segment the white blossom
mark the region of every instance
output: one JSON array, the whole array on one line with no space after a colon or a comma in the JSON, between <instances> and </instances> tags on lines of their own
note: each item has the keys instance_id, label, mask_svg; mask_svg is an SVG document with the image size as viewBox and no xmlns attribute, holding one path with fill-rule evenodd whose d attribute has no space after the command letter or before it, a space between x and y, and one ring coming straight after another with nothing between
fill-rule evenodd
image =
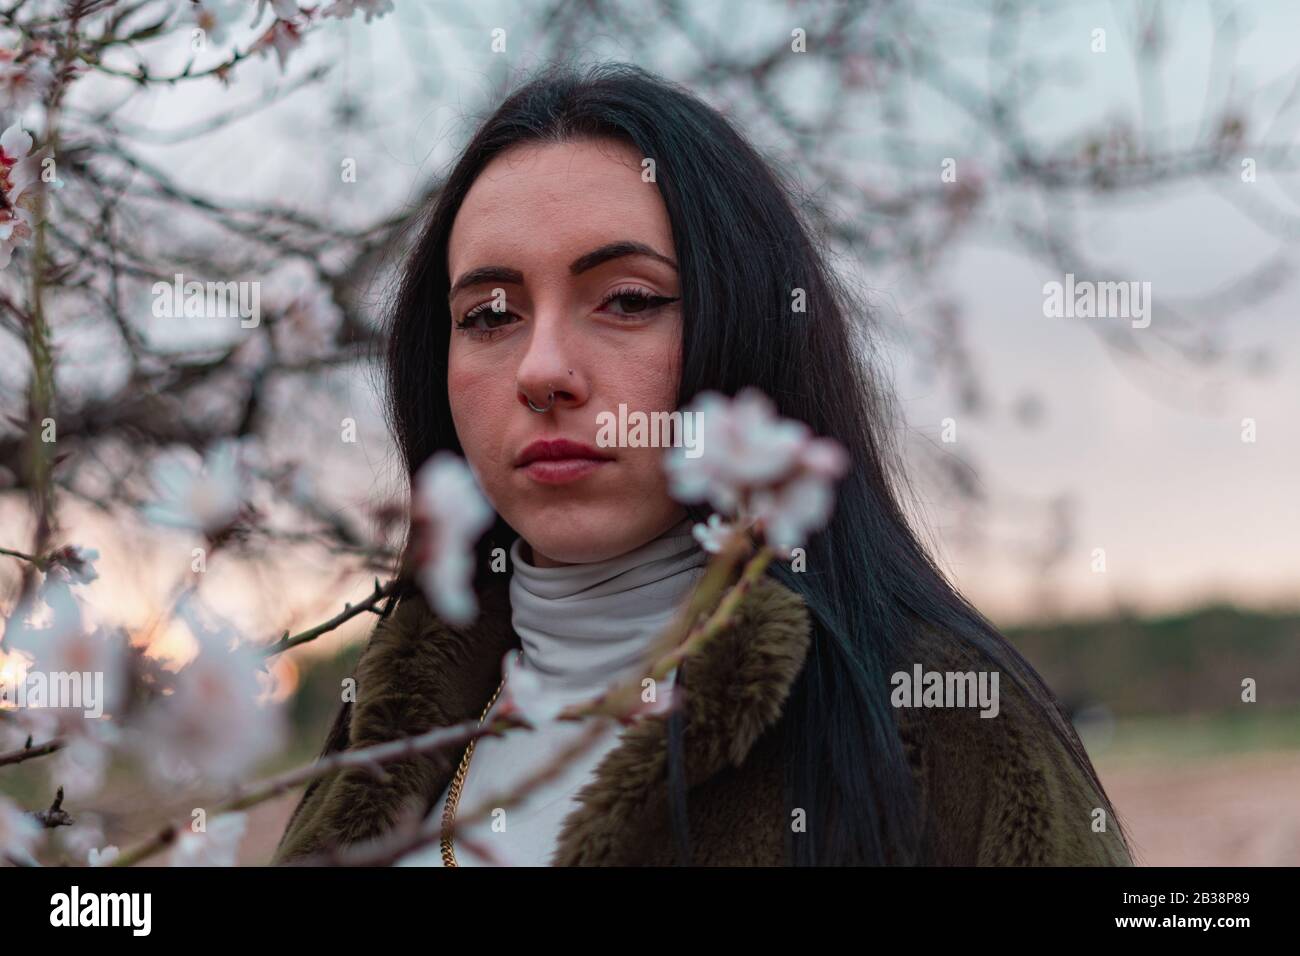
<instances>
[{"instance_id":1,"label":"white blossom","mask_svg":"<svg viewBox=\"0 0 1300 956\"><path fill-rule=\"evenodd\" d=\"M18 608L11 617L6 632L6 642L27 657L25 662L6 661L13 681L26 681L28 674L45 674L49 693L54 691L54 675L89 675L90 685L80 684L81 701L42 700L38 706L30 701L29 713L36 714L42 708L59 708L47 712L54 722L53 730L67 734L89 733L89 726L115 710L124 698L127 672L127 649L123 638L86 620L82 607L72 590L69 575L61 569L47 575L37 594L38 605ZM86 716L91 711L98 711L98 716Z\"/></svg>"},{"instance_id":2,"label":"white blossom","mask_svg":"<svg viewBox=\"0 0 1300 956\"><path fill-rule=\"evenodd\" d=\"M246 7L244 0L203 0L191 6L196 26L203 30L209 42L217 46L224 45L228 37L229 29L242 14Z\"/></svg>"},{"instance_id":3,"label":"white blossom","mask_svg":"<svg viewBox=\"0 0 1300 956\"><path fill-rule=\"evenodd\" d=\"M300 13L296 0L258 0L258 6L252 25L256 25L261 19L269 3L275 17L282 20L291 20Z\"/></svg>"},{"instance_id":4,"label":"white blossom","mask_svg":"<svg viewBox=\"0 0 1300 956\"><path fill-rule=\"evenodd\" d=\"M288 297L281 314L272 329L279 359L291 362L320 357L329 354L342 320L343 315L328 288L317 281L300 282Z\"/></svg>"},{"instance_id":5,"label":"white blossom","mask_svg":"<svg viewBox=\"0 0 1300 956\"><path fill-rule=\"evenodd\" d=\"M55 76L48 59L39 53L26 55L19 59L20 51L0 49L0 104L10 110L20 112L33 103L40 100L53 83Z\"/></svg>"},{"instance_id":6,"label":"white blossom","mask_svg":"<svg viewBox=\"0 0 1300 956\"><path fill-rule=\"evenodd\" d=\"M145 519L156 524L214 533L229 527L239 513L247 492L247 476L235 441L223 441L216 444L200 461L196 453L186 448L173 449L160 454L153 463L151 475L157 498L141 509Z\"/></svg>"},{"instance_id":7,"label":"white blossom","mask_svg":"<svg viewBox=\"0 0 1300 956\"><path fill-rule=\"evenodd\" d=\"M42 834L42 827L35 819L6 797L0 794L0 856L12 855L22 859L29 858Z\"/></svg>"},{"instance_id":8,"label":"white blossom","mask_svg":"<svg viewBox=\"0 0 1300 956\"><path fill-rule=\"evenodd\" d=\"M86 732L70 737L59 751L47 759L46 767L50 779L59 786L63 787L70 798L82 798L95 795L102 789L111 759L111 745L117 741L117 729L106 721L87 722Z\"/></svg>"},{"instance_id":9,"label":"white blossom","mask_svg":"<svg viewBox=\"0 0 1300 956\"><path fill-rule=\"evenodd\" d=\"M67 545L50 555L51 563L66 572L71 582L75 584L87 584L99 578L93 563L101 558L98 550L85 548L74 545Z\"/></svg>"},{"instance_id":10,"label":"white blossom","mask_svg":"<svg viewBox=\"0 0 1300 956\"><path fill-rule=\"evenodd\" d=\"M106 842L102 816L92 811L79 809L75 816L75 822L70 826L60 827L55 831L60 848L73 859L84 860L88 858L90 851L103 847Z\"/></svg>"},{"instance_id":11,"label":"white blossom","mask_svg":"<svg viewBox=\"0 0 1300 956\"><path fill-rule=\"evenodd\" d=\"M232 783L279 749L285 736L284 715L279 705L260 702L265 678L262 654L253 647L237 643L238 637L231 628L204 620L192 599L179 603L177 616L185 622L199 644L198 654L177 672L172 693L155 701L139 722L134 743L156 780L192 782L195 778L218 783Z\"/></svg>"},{"instance_id":12,"label":"white blossom","mask_svg":"<svg viewBox=\"0 0 1300 956\"><path fill-rule=\"evenodd\" d=\"M29 736L35 742L43 743L58 735L59 723L53 712L43 709L24 708L15 710L5 710L9 718L0 723L0 749L8 750L23 746ZM11 679L16 675L17 669L7 664L0 667L0 672L6 672ZM8 655L8 660L12 661L19 655L15 652ZM22 663L22 669L26 671L26 664Z\"/></svg>"},{"instance_id":13,"label":"white blossom","mask_svg":"<svg viewBox=\"0 0 1300 956\"><path fill-rule=\"evenodd\" d=\"M0 137L0 189L3 193L4 202L0 204L0 268L8 267L14 248L32 237L37 220L36 211L39 205L42 163L49 153L48 146L31 155L32 137L16 123L6 129Z\"/></svg>"},{"instance_id":14,"label":"white blossom","mask_svg":"<svg viewBox=\"0 0 1300 956\"><path fill-rule=\"evenodd\" d=\"M833 484L836 474L804 474L782 485L756 491L751 502L751 514L762 526L766 542L777 552L788 555L793 549L802 545L810 533L824 526L830 517L834 503Z\"/></svg>"},{"instance_id":15,"label":"white blossom","mask_svg":"<svg viewBox=\"0 0 1300 956\"><path fill-rule=\"evenodd\" d=\"M715 513L709 516L707 523L698 523L693 526L692 532L695 539L706 552L713 553L721 552L730 536L735 533L735 526L723 520L719 514Z\"/></svg>"},{"instance_id":16,"label":"white blossom","mask_svg":"<svg viewBox=\"0 0 1300 956\"><path fill-rule=\"evenodd\" d=\"M833 483L847 471L848 455L836 440L814 436L805 424L780 417L774 404L757 389L745 388L732 400L716 392L704 392L684 411L699 414L699 454L692 459L683 448L673 448L664 462L673 496L686 503L709 502L715 510L747 527L756 523L773 549L787 555L829 519L833 503ZM724 526L720 522L696 529L696 537L707 550L721 545L718 534Z\"/></svg>"},{"instance_id":17,"label":"white blossom","mask_svg":"<svg viewBox=\"0 0 1300 956\"><path fill-rule=\"evenodd\" d=\"M7 621L6 642L13 648L25 651L32 657L44 648L85 631L86 624L80 603L71 589L71 580L64 574L47 574L33 599L27 599L14 610ZM28 661L28 669L34 669Z\"/></svg>"},{"instance_id":18,"label":"white blossom","mask_svg":"<svg viewBox=\"0 0 1300 956\"><path fill-rule=\"evenodd\" d=\"M94 867L111 865L120 855L120 849L114 845L110 845L103 848L92 848L88 851L87 858L88 865Z\"/></svg>"},{"instance_id":19,"label":"white blossom","mask_svg":"<svg viewBox=\"0 0 1300 956\"><path fill-rule=\"evenodd\" d=\"M12 715L7 707L0 706L0 748L0 752L12 750L22 746L28 733ZM0 697L0 705L8 702Z\"/></svg>"},{"instance_id":20,"label":"white blossom","mask_svg":"<svg viewBox=\"0 0 1300 956\"><path fill-rule=\"evenodd\" d=\"M239 847L246 829L247 817L246 813L229 813L220 816L208 822L205 830L198 832L187 830L179 834L168 858L168 866L232 867L236 865Z\"/></svg>"},{"instance_id":21,"label":"white blossom","mask_svg":"<svg viewBox=\"0 0 1300 956\"><path fill-rule=\"evenodd\" d=\"M412 490L412 516L417 545L417 572L419 583L438 614L451 624L471 623L477 613L477 601L473 591L475 543L493 522L494 511L481 491L470 467L453 453L443 451L435 454L417 471Z\"/></svg>"},{"instance_id":22,"label":"white blossom","mask_svg":"<svg viewBox=\"0 0 1300 956\"><path fill-rule=\"evenodd\" d=\"M273 48L282 74L286 67L288 56L302 44L301 28L287 19L276 19L270 27L256 42L252 48L264 54Z\"/></svg>"}]
</instances>

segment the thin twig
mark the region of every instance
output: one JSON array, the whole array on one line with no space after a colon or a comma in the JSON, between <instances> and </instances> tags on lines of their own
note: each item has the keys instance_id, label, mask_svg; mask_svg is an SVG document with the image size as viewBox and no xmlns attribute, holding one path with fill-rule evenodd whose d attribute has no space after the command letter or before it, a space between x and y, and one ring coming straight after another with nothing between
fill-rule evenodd
<instances>
[{"instance_id":1,"label":"thin twig","mask_svg":"<svg viewBox=\"0 0 1300 956\"><path fill-rule=\"evenodd\" d=\"M19 764L27 760L49 755L63 749L66 745L66 741L62 738L54 738L33 748L30 736L26 744L23 748L5 753L0 753L0 766L5 766Z\"/></svg>"},{"instance_id":2,"label":"thin twig","mask_svg":"<svg viewBox=\"0 0 1300 956\"><path fill-rule=\"evenodd\" d=\"M263 650L265 657L271 657L312 640L335 629L347 621L365 612L373 611L378 603L397 591L398 580L394 579L382 586L376 578L374 591L364 600L356 604L346 604L343 611L321 624L291 636L286 632L281 639Z\"/></svg>"}]
</instances>

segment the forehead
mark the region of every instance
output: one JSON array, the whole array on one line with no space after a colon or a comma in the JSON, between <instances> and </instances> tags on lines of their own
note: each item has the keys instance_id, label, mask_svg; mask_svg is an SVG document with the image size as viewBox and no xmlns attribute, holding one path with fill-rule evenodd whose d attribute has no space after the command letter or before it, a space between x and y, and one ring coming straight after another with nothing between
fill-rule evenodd
<instances>
[{"instance_id":1,"label":"forehead","mask_svg":"<svg viewBox=\"0 0 1300 956\"><path fill-rule=\"evenodd\" d=\"M666 256L674 255L671 225L656 183L642 181L642 157L632 145L612 139L588 139L575 142L519 145L502 152L486 166L470 188L454 222L448 245L448 268L453 279L464 270L491 263L523 268L528 261L543 269L552 257L566 266L575 256L612 240L631 239L645 242Z\"/></svg>"}]
</instances>

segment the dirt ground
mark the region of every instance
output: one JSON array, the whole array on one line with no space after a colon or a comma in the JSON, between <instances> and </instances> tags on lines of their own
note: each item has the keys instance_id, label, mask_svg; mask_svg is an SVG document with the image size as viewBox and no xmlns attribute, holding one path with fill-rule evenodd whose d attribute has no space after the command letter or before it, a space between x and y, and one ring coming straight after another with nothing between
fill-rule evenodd
<instances>
[{"instance_id":1,"label":"dirt ground","mask_svg":"<svg viewBox=\"0 0 1300 956\"><path fill-rule=\"evenodd\" d=\"M1183 764L1097 763L1099 775L1133 838L1140 866L1300 866L1300 752L1278 752L1214 758ZM250 815L249 831L241 853L241 864L265 864L296 802L297 793L256 808Z\"/></svg>"},{"instance_id":2,"label":"dirt ground","mask_svg":"<svg viewBox=\"0 0 1300 956\"><path fill-rule=\"evenodd\" d=\"M1300 752L1276 752L1217 758L1178 765L1098 764L1098 772L1114 805L1130 829L1141 866L1300 866Z\"/></svg>"}]
</instances>

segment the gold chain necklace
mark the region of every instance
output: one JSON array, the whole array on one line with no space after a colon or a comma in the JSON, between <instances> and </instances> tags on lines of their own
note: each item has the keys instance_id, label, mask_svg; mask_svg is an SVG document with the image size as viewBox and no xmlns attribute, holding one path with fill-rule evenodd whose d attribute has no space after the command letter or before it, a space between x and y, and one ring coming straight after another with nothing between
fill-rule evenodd
<instances>
[{"instance_id":1,"label":"gold chain necklace","mask_svg":"<svg viewBox=\"0 0 1300 956\"><path fill-rule=\"evenodd\" d=\"M442 817L443 835L441 839L441 854L444 867L458 867L455 855L450 829L455 816L470 761L479 738L475 737L468 744L450 786ZM502 680L481 714L478 723L480 728L505 685L506 679L503 675ZM520 656L523 652L517 652L516 660Z\"/></svg>"}]
</instances>

